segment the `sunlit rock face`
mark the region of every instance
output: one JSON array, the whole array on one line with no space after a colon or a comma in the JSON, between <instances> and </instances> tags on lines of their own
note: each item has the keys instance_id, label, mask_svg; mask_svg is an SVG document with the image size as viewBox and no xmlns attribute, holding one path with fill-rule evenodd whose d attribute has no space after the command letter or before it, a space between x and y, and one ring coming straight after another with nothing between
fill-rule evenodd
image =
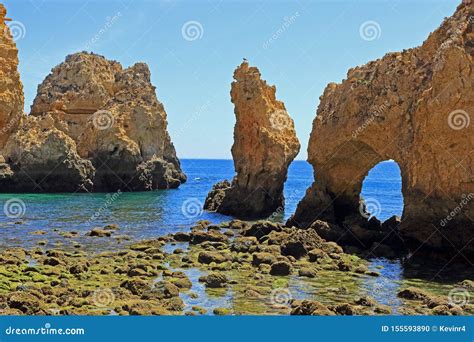
<instances>
[{"instance_id":1,"label":"sunlit rock face","mask_svg":"<svg viewBox=\"0 0 474 342\"><path fill-rule=\"evenodd\" d=\"M124 70L118 62L108 60L101 56L87 53L77 53L67 57L65 61L54 68L38 88L38 92L31 109L31 113L9 139L3 153L13 175L13 180L1 187L3 191L77 191L134 191L175 188L186 180L167 130L167 118L163 105L157 100L155 89L150 80L150 72L146 64L138 63Z\"/></svg>"},{"instance_id":2,"label":"sunlit rock face","mask_svg":"<svg viewBox=\"0 0 474 342\"><path fill-rule=\"evenodd\" d=\"M236 174L231 183L226 181L216 184L206 199L205 209L244 218L266 217L284 205L283 186L286 179L289 165L299 152L300 146L294 127L293 121L287 112L284 103L276 99L276 88L267 84L261 77L259 70L255 67L249 67L248 62L243 62L234 72L234 81L231 88L231 99L235 106L236 124L234 130L234 141L232 152Z\"/></svg>"},{"instance_id":3,"label":"sunlit rock face","mask_svg":"<svg viewBox=\"0 0 474 342\"><path fill-rule=\"evenodd\" d=\"M6 13L6 8L0 3L0 153L5 144L12 132L16 130L23 116L23 109L24 103L23 88L18 70L18 51L14 40L7 24Z\"/></svg>"},{"instance_id":4,"label":"sunlit rock face","mask_svg":"<svg viewBox=\"0 0 474 342\"><path fill-rule=\"evenodd\" d=\"M380 59L349 70L345 81L339 84L329 83L321 97L308 146L309 162L313 165L315 180L288 224L307 228L318 218L349 228L366 224L363 207L359 202L362 182L370 169L382 160L393 159L399 164L402 176L402 189L405 205L399 233L413 249L423 246L440 250L474 252L474 185L473 181L474 167L473 141L474 131L474 77L473 73L474 35L474 11L472 1L468 0L459 5L454 15L444 21L438 29L432 33L420 47L389 54ZM351 235L345 228L340 233Z\"/></svg>"}]
</instances>

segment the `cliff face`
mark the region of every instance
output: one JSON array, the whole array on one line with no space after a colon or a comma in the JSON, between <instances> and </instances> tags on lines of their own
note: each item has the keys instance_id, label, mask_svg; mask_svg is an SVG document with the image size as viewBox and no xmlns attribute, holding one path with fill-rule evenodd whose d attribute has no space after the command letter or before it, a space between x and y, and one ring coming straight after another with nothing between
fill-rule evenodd
<instances>
[{"instance_id":1,"label":"cliff face","mask_svg":"<svg viewBox=\"0 0 474 342\"><path fill-rule=\"evenodd\" d=\"M368 224L361 214L363 207L359 202L362 182L370 169L382 160L394 159L400 167L402 176L402 188L405 205L399 233L415 248L421 245L444 250L474 251L474 203L473 199L474 185L473 126L470 120L474 114L474 81L473 68L474 40L473 26L474 11L472 2L468 0L460 5L454 15L446 20L420 47L397 53L390 53L380 59L350 70L342 84L329 84L321 97L308 148L309 162L314 166L315 182L299 205L289 224L306 227L319 218L355 230Z\"/></svg>"},{"instance_id":2,"label":"cliff face","mask_svg":"<svg viewBox=\"0 0 474 342\"><path fill-rule=\"evenodd\" d=\"M18 52L14 41L11 34L10 30L6 24L6 8L0 3L0 153L10 134L16 130L23 115L23 108L24 104L23 89L18 70Z\"/></svg>"},{"instance_id":3,"label":"cliff face","mask_svg":"<svg viewBox=\"0 0 474 342\"><path fill-rule=\"evenodd\" d=\"M216 184L206 200L205 209L217 211L221 213L247 218L268 216L284 204L283 191L283 186L287 176L288 166L299 152L300 146L295 131L293 121L287 112L283 102L277 100L275 96L276 88L268 85L261 77L259 70L255 67L249 67L245 61L235 70L231 93L231 99L235 106L236 124L234 130L234 141L232 152L236 174L231 184L227 181Z\"/></svg>"},{"instance_id":4,"label":"cliff face","mask_svg":"<svg viewBox=\"0 0 474 342\"><path fill-rule=\"evenodd\" d=\"M75 191L79 190L98 191L133 191L174 188L186 180L167 131L166 113L163 106L156 98L155 89L150 82L150 73L146 64L140 63L125 69L118 63L94 54L79 53L66 57L65 62L55 67L38 88L38 92L31 109L31 113L18 130L12 135L5 148L4 155L15 175L20 178L3 187L13 191L27 191L35 182L28 182L25 173L35 179L35 175L52 175L50 185L46 178L40 184L43 191ZM53 180L59 173L66 181ZM39 190L37 186L30 190Z\"/></svg>"}]
</instances>

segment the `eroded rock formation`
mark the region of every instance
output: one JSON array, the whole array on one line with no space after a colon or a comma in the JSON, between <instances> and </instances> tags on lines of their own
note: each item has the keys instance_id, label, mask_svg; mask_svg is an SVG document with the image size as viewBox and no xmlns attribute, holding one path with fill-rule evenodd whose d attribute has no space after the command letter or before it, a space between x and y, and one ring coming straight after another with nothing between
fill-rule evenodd
<instances>
[{"instance_id":1,"label":"eroded rock formation","mask_svg":"<svg viewBox=\"0 0 474 342\"><path fill-rule=\"evenodd\" d=\"M5 192L69 192L90 191L94 188L92 181L95 171L90 161L82 158L78 155L75 141L65 133L64 123L49 114L41 117L29 116L23 119L18 130L11 135L4 148L3 153L6 157L8 163L4 164L6 168L0 178L0 191Z\"/></svg>"},{"instance_id":2,"label":"eroded rock formation","mask_svg":"<svg viewBox=\"0 0 474 342\"><path fill-rule=\"evenodd\" d=\"M357 231L367 226L359 200L362 183L369 170L382 160L394 159L400 167L403 181L402 188L405 206L399 232L414 249L421 246L464 253L474 253L474 183L473 126L470 120L474 118L474 81L473 66L474 44L474 12L472 0L464 0L453 16L449 18L419 47L398 53L389 53L380 59L349 70L347 77L341 84L329 84L321 97L308 148L309 161L314 167L315 181L302 200L289 224L307 227L317 219L327 220L340 230L337 237L358 236Z\"/></svg>"},{"instance_id":3,"label":"eroded rock formation","mask_svg":"<svg viewBox=\"0 0 474 342\"><path fill-rule=\"evenodd\" d=\"M55 67L40 86L29 116L23 119L21 125L9 138L2 151L8 165L3 164L3 176L0 180L0 191L114 191L120 189L124 191L133 191L175 188L186 180L167 131L166 113L163 106L156 98L155 89L150 80L150 72L146 64L138 63L124 70L118 62L108 60L101 56L87 53L77 53L66 58L65 62Z\"/></svg>"},{"instance_id":4,"label":"eroded rock formation","mask_svg":"<svg viewBox=\"0 0 474 342\"><path fill-rule=\"evenodd\" d=\"M293 121L287 112L284 103L276 99L276 86L269 86L261 77L259 70L255 67L249 67L248 62L243 62L234 72L234 81L231 88L231 99L235 106L236 124L234 130L234 141L232 152L236 174L232 182L224 181L215 185L205 201L205 209L245 218L261 217L268 216L284 204L283 186L287 176L288 167L300 150L300 145L295 132Z\"/></svg>"},{"instance_id":5,"label":"eroded rock formation","mask_svg":"<svg viewBox=\"0 0 474 342\"><path fill-rule=\"evenodd\" d=\"M24 104L23 89L18 70L18 51L9 28L6 24L6 8L0 3L0 152L11 133L16 130L23 115L23 106Z\"/></svg>"}]
</instances>

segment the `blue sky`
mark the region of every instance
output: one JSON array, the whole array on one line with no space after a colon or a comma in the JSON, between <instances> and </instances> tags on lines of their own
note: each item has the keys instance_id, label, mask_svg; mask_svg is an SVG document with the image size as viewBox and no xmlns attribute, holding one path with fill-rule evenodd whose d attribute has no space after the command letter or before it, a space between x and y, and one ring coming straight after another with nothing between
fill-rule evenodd
<instances>
[{"instance_id":1,"label":"blue sky","mask_svg":"<svg viewBox=\"0 0 474 342\"><path fill-rule=\"evenodd\" d=\"M258 66L264 79L277 86L277 97L284 102L296 125L296 130L302 146L298 159L306 159L306 149L319 98L328 82L341 82L349 68L382 57L385 53L419 45L441 22L443 18L451 15L460 1L447 0L309 1L220 1L198 0L191 1L99 0L3 0L10 18L16 21L21 74L26 96L25 110L29 111L38 85L55 65L63 61L66 55L86 49L118 61L125 67L143 61L149 65L159 100L164 103L168 116L169 130L180 158L229 158L235 120L229 94L233 71L245 56L251 65Z\"/></svg>"}]
</instances>

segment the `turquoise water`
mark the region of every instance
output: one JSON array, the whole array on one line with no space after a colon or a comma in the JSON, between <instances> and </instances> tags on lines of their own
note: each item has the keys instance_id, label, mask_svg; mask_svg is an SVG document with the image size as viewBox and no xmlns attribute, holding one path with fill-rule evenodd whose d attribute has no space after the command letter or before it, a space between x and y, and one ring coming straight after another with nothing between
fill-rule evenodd
<instances>
[{"instance_id":1,"label":"turquoise water","mask_svg":"<svg viewBox=\"0 0 474 342\"><path fill-rule=\"evenodd\" d=\"M124 235L134 239L150 238L164 235L168 233L189 229L197 220L204 219L217 223L231 218L220 214L206 212L201 209L206 196L213 184L224 179L231 179L234 173L232 160L182 160L182 166L189 180L178 189L149 192L128 193L64 194L0 194L0 248L10 246L34 247L42 240L48 240L48 247L62 245L67 246L76 243L95 249L110 248L124 242L119 239L104 239L85 237L85 233L95 227L100 227L112 223L118 224L120 228L114 235ZM379 164L370 172L364 184L362 195L367 199L376 199L378 204L374 207L376 216L383 220L395 214L400 215L403 207L403 201L400 191L401 184L399 170L396 163L387 161ZM285 185L286 208L280 219L286 219L293 213L298 203L313 180L312 167L306 161L294 161L290 167L288 179ZM4 215L3 208L9 204L11 213L15 214L13 203L25 204L20 210L24 214L17 217ZM79 232L78 236L71 239L64 239L60 232ZM43 231L43 235L31 234L37 230Z\"/></svg>"}]
</instances>

